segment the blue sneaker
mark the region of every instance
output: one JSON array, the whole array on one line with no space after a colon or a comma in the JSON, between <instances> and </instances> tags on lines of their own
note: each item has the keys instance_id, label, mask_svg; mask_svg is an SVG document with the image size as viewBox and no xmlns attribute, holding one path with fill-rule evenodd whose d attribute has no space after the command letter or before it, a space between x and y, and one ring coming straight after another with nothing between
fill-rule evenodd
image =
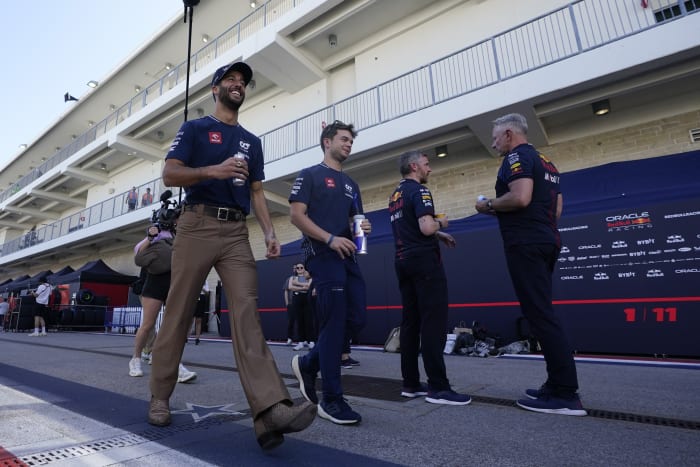
<instances>
[{"instance_id":1,"label":"blue sneaker","mask_svg":"<svg viewBox=\"0 0 700 467\"><path fill-rule=\"evenodd\" d=\"M338 400L329 402L322 401L318 407L318 415L322 418L329 420L334 423L343 425L348 424L355 424L361 422L362 418L357 412L353 411L343 397Z\"/></svg>"},{"instance_id":2,"label":"blue sneaker","mask_svg":"<svg viewBox=\"0 0 700 467\"><path fill-rule=\"evenodd\" d=\"M355 366L359 366L360 362L356 360L355 360L351 357L347 357L349 358L343 359L341 361L341 367L345 369L351 369Z\"/></svg>"},{"instance_id":3,"label":"blue sneaker","mask_svg":"<svg viewBox=\"0 0 700 467\"><path fill-rule=\"evenodd\" d=\"M429 391L425 399L428 403L451 405L467 405L471 403L471 396L464 394L460 394L450 389L451 390L435 391Z\"/></svg>"},{"instance_id":4,"label":"blue sneaker","mask_svg":"<svg viewBox=\"0 0 700 467\"><path fill-rule=\"evenodd\" d=\"M543 396L552 394L551 388L544 384L538 389L526 389L525 394L528 398L533 399L537 399Z\"/></svg>"},{"instance_id":5,"label":"blue sneaker","mask_svg":"<svg viewBox=\"0 0 700 467\"><path fill-rule=\"evenodd\" d=\"M403 386L401 394L402 397L413 398L425 396L428 394L428 386L423 383L419 383L418 387L409 387Z\"/></svg>"},{"instance_id":6,"label":"blue sneaker","mask_svg":"<svg viewBox=\"0 0 700 467\"><path fill-rule=\"evenodd\" d=\"M537 412L575 416L586 416L587 412L583 409L580 397L576 394L570 398L564 398L555 396L551 394L546 394L537 399L521 399L516 402L518 406L524 409Z\"/></svg>"},{"instance_id":7,"label":"blue sneaker","mask_svg":"<svg viewBox=\"0 0 700 467\"><path fill-rule=\"evenodd\" d=\"M291 365L294 373L299 382L300 391L306 400L314 404L318 404L318 399L315 388L316 374L312 374L312 372L304 369L299 355L295 355L292 360Z\"/></svg>"}]
</instances>

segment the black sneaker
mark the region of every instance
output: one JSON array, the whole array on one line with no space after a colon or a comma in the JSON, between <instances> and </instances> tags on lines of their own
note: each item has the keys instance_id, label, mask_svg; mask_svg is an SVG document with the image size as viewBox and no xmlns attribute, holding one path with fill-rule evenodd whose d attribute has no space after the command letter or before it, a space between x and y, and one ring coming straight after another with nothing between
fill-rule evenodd
<instances>
[{"instance_id":1,"label":"black sneaker","mask_svg":"<svg viewBox=\"0 0 700 467\"><path fill-rule=\"evenodd\" d=\"M353 367L353 366L349 358L347 359L345 359L341 360L341 368L348 369L352 369Z\"/></svg>"},{"instance_id":2,"label":"black sneaker","mask_svg":"<svg viewBox=\"0 0 700 467\"><path fill-rule=\"evenodd\" d=\"M551 388L544 384L538 389L526 389L525 394L528 398L533 399L537 399L543 396L552 394Z\"/></svg>"},{"instance_id":3,"label":"black sneaker","mask_svg":"<svg viewBox=\"0 0 700 467\"><path fill-rule=\"evenodd\" d=\"M294 373L299 382L300 390L305 399L314 404L318 404L318 400L315 388L316 375L302 368L302 363L299 355L295 355L292 359L291 365Z\"/></svg>"},{"instance_id":4,"label":"black sneaker","mask_svg":"<svg viewBox=\"0 0 700 467\"><path fill-rule=\"evenodd\" d=\"M328 402L322 401L318 407L318 415L322 418L332 421L334 423L343 425L348 424L355 424L361 422L362 418L358 413L352 410L345 400L342 398L336 401Z\"/></svg>"},{"instance_id":5,"label":"black sneaker","mask_svg":"<svg viewBox=\"0 0 700 467\"><path fill-rule=\"evenodd\" d=\"M347 361L350 365L355 366L359 366L360 364L360 362L356 360L349 356L345 361Z\"/></svg>"},{"instance_id":6,"label":"black sneaker","mask_svg":"<svg viewBox=\"0 0 700 467\"><path fill-rule=\"evenodd\" d=\"M557 397L551 394L546 394L536 399L521 399L516 402L518 406L524 409L537 412L575 416L586 416L587 412L583 409L580 397L576 394L570 398Z\"/></svg>"},{"instance_id":7,"label":"black sneaker","mask_svg":"<svg viewBox=\"0 0 700 467\"><path fill-rule=\"evenodd\" d=\"M428 403L451 405L467 405L471 403L471 396L464 394L459 394L452 390L444 390L442 391L429 391L425 399Z\"/></svg>"},{"instance_id":8,"label":"black sneaker","mask_svg":"<svg viewBox=\"0 0 700 467\"><path fill-rule=\"evenodd\" d=\"M425 396L428 394L428 387L425 383L421 383L416 387L402 387L401 397L413 398Z\"/></svg>"}]
</instances>

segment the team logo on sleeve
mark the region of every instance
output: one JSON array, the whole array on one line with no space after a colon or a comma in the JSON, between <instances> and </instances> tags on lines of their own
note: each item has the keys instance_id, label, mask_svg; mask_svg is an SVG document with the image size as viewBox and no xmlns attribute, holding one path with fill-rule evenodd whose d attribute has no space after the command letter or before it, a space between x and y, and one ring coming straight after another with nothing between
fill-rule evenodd
<instances>
[{"instance_id":1,"label":"team logo on sleeve","mask_svg":"<svg viewBox=\"0 0 700 467\"><path fill-rule=\"evenodd\" d=\"M249 142L243 141L239 141L239 145L241 149L242 150L247 153L249 149L251 144Z\"/></svg>"},{"instance_id":2,"label":"team logo on sleeve","mask_svg":"<svg viewBox=\"0 0 700 467\"><path fill-rule=\"evenodd\" d=\"M222 144L222 136L221 132L209 132L209 142L212 144Z\"/></svg>"}]
</instances>

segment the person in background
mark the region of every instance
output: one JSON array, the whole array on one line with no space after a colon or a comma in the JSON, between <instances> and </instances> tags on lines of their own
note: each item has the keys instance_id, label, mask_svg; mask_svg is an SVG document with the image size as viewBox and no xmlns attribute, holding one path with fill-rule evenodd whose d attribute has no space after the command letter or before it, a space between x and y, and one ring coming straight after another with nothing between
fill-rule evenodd
<instances>
[{"instance_id":1,"label":"person in background","mask_svg":"<svg viewBox=\"0 0 700 467\"><path fill-rule=\"evenodd\" d=\"M130 211L135 209L137 205L138 201L138 194L136 188L137 187L132 187L131 191L128 192L126 200L126 204L127 204Z\"/></svg>"},{"instance_id":2,"label":"person in background","mask_svg":"<svg viewBox=\"0 0 700 467\"><path fill-rule=\"evenodd\" d=\"M6 319L8 319L10 314L9 311L9 305L7 301L5 301L4 297L0 297L0 329L4 332L6 327L5 324Z\"/></svg>"},{"instance_id":3,"label":"person in background","mask_svg":"<svg viewBox=\"0 0 700 467\"><path fill-rule=\"evenodd\" d=\"M587 415L579 398L577 373L572 349L560 319L552 304L552 275L562 246L557 224L563 208L559 171L552 162L527 142L527 120L521 114L511 113L493 121L492 146L503 158L496 180L496 198L477 201L475 207L478 212L497 216L503 242L507 266L521 309L542 349L546 363L547 379L539 389L527 389L524 394L529 398L517 400L517 405L524 409L538 412L580 416Z\"/></svg>"},{"instance_id":4,"label":"person in background","mask_svg":"<svg viewBox=\"0 0 700 467\"><path fill-rule=\"evenodd\" d=\"M291 281L295 276L296 268L296 264L292 266L292 275L286 278L283 285L284 302L287 312L287 337L286 345L292 346L296 336L295 329L297 320L294 314L294 309L292 306L292 292L290 288Z\"/></svg>"},{"instance_id":5,"label":"person in background","mask_svg":"<svg viewBox=\"0 0 700 467\"><path fill-rule=\"evenodd\" d=\"M148 354L149 363L152 363L152 337L155 333L156 320L170 288L170 271L175 213L166 211L159 211L158 224L150 226L144 239L135 246L135 263L146 270L146 277L141 294L142 312L142 320L135 337L133 355L129 363L129 375L133 377L139 377L143 376L141 361L144 355L144 349L151 350ZM196 379L197 373L189 370L180 362L178 369L178 383L187 383Z\"/></svg>"},{"instance_id":6,"label":"person in background","mask_svg":"<svg viewBox=\"0 0 700 467\"><path fill-rule=\"evenodd\" d=\"M197 302L194 315L194 322L195 345L199 345L202 329L202 319L208 316L208 309L210 289L207 282L205 281L200 292Z\"/></svg>"},{"instance_id":7,"label":"person in background","mask_svg":"<svg viewBox=\"0 0 700 467\"><path fill-rule=\"evenodd\" d=\"M210 270L214 267L222 281L230 309L230 329L238 373L250 407L256 439L262 449L272 449L284 442L284 434L301 431L312 423L316 415L316 406L308 402L295 405L279 372L262 330L258 310L258 277L255 259L252 252L246 218L253 206L267 249L266 258L279 258L280 248L269 213L263 188L264 162L261 140L239 124L239 110L245 99L247 86L253 75L251 68L243 62L236 62L216 70L210 84L215 102L213 115L185 122L179 130L167 155L163 171L163 181L168 186L182 186L186 191L186 203L179 218L172 259L172 281L163 321L153 349L153 366L150 383L151 397L148 414L148 422L159 427L171 424L169 400L175 386L177 363L183 352L197 296Z\"/></svg>"},{"instance_id":8,"label":"person in background","mask_svg":"<svg viewBox=\"0 0 700 467\"><path fill-rule=\"evenodd\" d=\"M447 282L439 244L440 240L450 248L456 245L454 237L440 230L448 226L448 217L437 217L431 192L425 185L431 172L428 156L418 151L409 151L400 156L399 168L402 178L389 199L388 209L395 243L395 268L402 300L402 318L400 334L401 370L403 381L402 396L412 398L426 395L426 402L450 405L468 405L471 401L470 396L453 391L447 375L443 352L446 341L448 310L448 295ZM418 363L419 353L422 357L428 385L421 383Z\"/></svg>"},{"instance_id":9,"label":"person in background","mask_svg":"<svg viewBox=\"0 0 700 467\"><path fill-rule=\"evenodd\" d=\"M315 342L313 315L309 298L309 292L312 282L311 276L305 268L303 264L295 264L295 275L291 277L290 288L292 292L292 303L293 313L298 322L299 336L298 344L293 349L297 351L307 348L311 349L315 346Z\"/></svg>"},{"instance_id":10,"label":"person in background","mask_svg":"<svg viewBox=\"0 0 700 467\"><path fill-rule=\"evenodd\" d=\"M303 234L302 248L305 256L304 263L314 279L313 283L316 294L316 314L319 330L317 345L304 356L296 355L292 361L292 368L300 383L300 389L305 398L314 403L319 403L315 388L316 375L321 371L323 396L318 409L319 416L338 424L356 424L362 420L361 415L352 409L343 397L339 363L346 340L346 328L353 334L363 328L366 321L366 286L355 255L357 248L352 238L351 224L353 216L363 213L359 186L342 169L342 165L349 157L356 134L353 126L337 121L323 128L319 143L324 154L322 163L302 170L294 182L289 199L291 221ZM366 235L371 232L371 223L365 218L360 226Z\"/></svg>"},{"instance_id":11,"label":"person in background","mask_svg":"<svg viewBox=\"0 0 700 467\"><path fill-rule=\"evenodd\" d=\"M147 186L146 190L141 199L141 206L143 207L152 204L153 200L153 194L151 193L151 189Z\"/></svg>"},{"instance_id":12,"label":"person in background","mask_svg":"<svg viewBox=\"0 0 700 467\"><path fill-rule=\"evenodd\" d=\"M28 335L32 337L41 336L46 336L46 321L48 318L48 310L49 312L48 304L52 289L51 285L47 282L43 281L32 294L37 299L34 308L34 332Z\"/></svg>"}]
</instances>

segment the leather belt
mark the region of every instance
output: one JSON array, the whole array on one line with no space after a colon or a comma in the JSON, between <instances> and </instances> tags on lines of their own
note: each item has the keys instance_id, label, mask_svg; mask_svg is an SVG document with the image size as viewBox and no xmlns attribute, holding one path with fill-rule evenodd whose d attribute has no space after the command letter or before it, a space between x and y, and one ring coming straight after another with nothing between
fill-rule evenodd
<instances>
[{"instance_id":1,"label":"leather belt","mask_svg":"<svg viewBox=\"0 0 700 467\"><path fill-rule=\"evenodd\" d=\"M246 216L240 209L236 208L218 207L198 204L196 205L184 205L184 211L192 211L215 218L220 221L235 221L233 222L245 221Z\"/></svg>"}]
</instances>

